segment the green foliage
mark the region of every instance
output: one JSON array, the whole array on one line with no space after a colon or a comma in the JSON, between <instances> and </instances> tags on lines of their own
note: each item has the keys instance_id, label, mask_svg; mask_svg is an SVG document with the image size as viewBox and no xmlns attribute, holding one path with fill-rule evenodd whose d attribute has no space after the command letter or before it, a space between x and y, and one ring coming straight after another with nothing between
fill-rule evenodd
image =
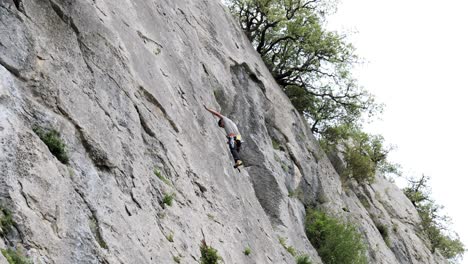
<instances>
[{"instance_id":1,"label":"green foliage","mask_svg":"<svg viewBox=\"0 0 468 264\"><path fill-rule=\"evenodd\" d=\"M107 243L105 241L103 237L99 228L98 222L96 217L93 214L93 216L89 218L89 226L91 231L95 237L96 240L101 248L108 249Z\"/></svg>"},{"instance_id":2,"label":"green foliage","mask_svg":"<svg viewBox=\"0 0 468 264\"><path fill-rule=\"evenodd\" d=\"M181 262L181 257L179 256L173 256L173 258L174 262L179 263Z\"/></svg>"},{"instance_id":3,"label":"green foliage","mask_svg":"<svg viewBox=\"0 0 468 264\"><path fill-rule=\"evenodd\" d=\"M274 138L270 139L272 140L272 144L274 149L277 150L281 149L280 148L280 143L276 140Z\"/></svg>"},{"instance_id":4,"label":"green foliage","mask_svg":"<svg viewBox=\"0 0 468 264\"><path fill-rule=\"evenodd\" d=\"M316 248L319 255L325 264L356 264L367 263L367 261L365 253L366 249L364 245L360 234L352 224L342 222L335 218L329 216L322 212L308 209L306 215L306 220L305 224L306 234L312 245Z\"/></svg>"},{"instance_id":5,"label":"green foliage","mask_svg":"<svg viewBox=\"0 0 468 264\"><path fill-rule=\"evenodd\" d=\"M360 118L363 113L371 116L380 108L375 103L372 95L357 85L355 80L350 73L352 66L359 62L354 52L354 47L345 41L346 36L325 30L325 14L332 8L325 6L331 2L319 1L295 0L228 0L228 5L232 13L237 17L242 28L262 58L276 80L282 87L297 109L313 121L312 128L313 132L321 133L325 128L338 123L354 122Z\"/></svg>"},{"instance_id":6,"label":"green foliage","mask_svg":"<svg viewBox=\"0 0 468 264\"><path fill-rule=\"evenodd\" d=\"M422 175L422 177L418 179L409 179L409 186L404 189L404 193L416 208L421 219L420 227L429 240L432 252L438 250L444 257L450 261L455 261L463 256L466 249L456 233L450 230L448 226L450 222L450 217L443 215L440 212L443 207L435 203L433 199L430 196L430 189L428 185L429 177Z\"/></svg>"},{"instance_id":7,"label":"green foliage","mask_svg":"<svg viewBox=\"0 0 468 264\"><path fill-rule=\"evenodd\" d=\"M169 185L171 185L171 183L167 178L163 176L160 170L156 166L153 171L156 176L162 181L166 184Z\"/></svg>"},{"instance_id":8,"label":"green foliage","mask_svg":"<svg viewBox=\"0 0 468 264\"><path fill-rule=\"evenodd\" d=\"M207 215L209 219L214 221L215 219L214 215L209 213Z\"/></svg>"},{"instance_id":9,"label":"green foliage","mask_svg":"<svg viewBox=\"0 0 468 264\"><path fill-rule=\"evenodd\" d=\"M293 256L297 255L296 254L296 251L294 247L290 246L289 247L286 243L286 239L282 237L279 237L279 241L280 243L286 250L287 251Z\"/></svg>"},{"instance_id":10,"label":"green foliage","mask_svg":"<svg viewBox=\"0 0 468 264\"><path fill-rule=\"evenodd\" d=\"M221 257L217 254L217 250L206 244L205 240L202 240L202 243L200 247L201 256L200 263L203 264L217 264L221 259Z\"/></svg>"},{"instance_id":11,"label":"green foliage","mask_svg":"<svg viewBox=\"0 0 468 264\"><path fill-rule=\"evenodd\" d=\"M299 187L294 190L289 190L288 193L288 197L293 198L298 198L301 194L302 196L302 191Z\"/></svg>"},{"instance_id":12,"label":"green foliage","mask_svg":"<svg viewBox=\"0 0 468 264\"><path fill-rule=\"evenodd\" d=\"M301 255L297 257L296 258L296 264L312 264L311 260L310 260L308 255Z\"/></svg>"},{"instance_id":13,"label":"green foliage","mask_svg":"<svg viewBox=\"0 0 468 264\"><path fill-rule=\"evenodd\" d=\"M243 250L244 255L249 256L251 253L251 249L248 247L246 247L244 251Z\"/></svg>"},{"instance_id":14,"label":"green foliage","mask_svg":"<svg viewBox=\"0 0 468 264\"><path fill-rule=\"evenodd\" d=\"M386 226L381 223L377 223L376 226L379 232L384 240L386 244L386 245L390 247L390 243L389 232L387 226Z\"/></svg>"},{"instance_id":15,"label":"green foliage","mask_svg":"<svg viewBox=\"0 0 468 264\"><path fill-rule=\"evenodd\" d=\"M38 127L34 127L33 130L39 137L47 146L51 153L60 161L65 164L68 164L69 160L65 145L63 141L60 137L60 133L55 130L48 130Z\"/></svg>"},{"instance_id":16,"label":"green foliage","mask_svg":"<svg viewBox=\"0 0 468 264\"><path fill-rule=\"evenodd\" d=\"M24 256L23 255L19 250L15 250L10 248L11 249L1 249L1 251L3 255L7 260L9 264L32 264L33 262Z\"/></svg>"},{"instance_id":17,"label":"green foliage","mask_svg":"<svg viewBox=\"0 0 468 264\"><path fill-rule=\"evenodd\" d=\"M368 200L365 196L361 195L359 195L357 196L362 205L367 209L369 209L371 206Z\"/></svg>"},{"instance_id":18,"label":"green foliage","mask_svg":"<svg viewBox=\"0 0 468 264\"><path fill-rule=\"evenodd\" d=\"M166 238L169 242L173 243L171 242L174 242L174 235L175 234L171 233L170 234L166 236Z\"/></svg>"},{"instance_id":19,"label":"green foliage","mask_svg":"<svg viewBox=\"0 0 468 264\"><path fill-rule=\"evenodd\" d=\"M165 194L164 195L163 200L163 204L170 206L172 206L172 205L174 198L175 194L173 193L169 194L167 193Z\"/></svg>"},{"instance_id":20,"label":"green foliage","mask_svg":"<svg viewBox=\"0 0 468 264\"><path fill-rule=\"evenodd\" d=\"M12 229L12 228L15 224L15 222L13 220L11 212L8 209L2 208L0 209L2 214L0 217L0 235L3 236L7 235Z\"/></svg>"},{"instance_id":21,"label":"green foliage","mask_svg":"<svg viewBox=\"0 0 468 264\"><path fill-rule=\"evenodd\" d=\"M387 156L391 148L384 148L384 140L382 136L378 135L371 135L364 132L357 126L348 124L327 128L322 135L320 142L322 148L327 152L338 151L338 146L343 146L345 150L341 150L346 163L346 167L342 174L346 178L352 178L361 183L374 181L376 172L378 171L384 174L391 173L396 174L400 174L399 169L399 165L391 163L387 160Z\"/></svg>"}]
</instances>

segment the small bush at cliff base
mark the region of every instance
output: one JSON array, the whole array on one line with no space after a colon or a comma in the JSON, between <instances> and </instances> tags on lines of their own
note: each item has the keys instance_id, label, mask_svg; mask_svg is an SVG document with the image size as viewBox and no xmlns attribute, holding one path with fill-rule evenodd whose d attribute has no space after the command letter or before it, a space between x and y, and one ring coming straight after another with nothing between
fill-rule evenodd
<instances>
[{"instance_id":1,"label":"small bush at cliff base","mask_svg":"<svg viewBox=\"0 0 468 264\"><path fill-rule=\"evenodd\" d=\"M311 259L310 261L309 256L305 255L301 255L296 258L296 264L312 264Z\"/></svg>"},{"instance_id":2,"label":"small bush at cliff base","mask_svg":"<svg viewBox=\"0 0 468 264\"><path fill-rule=\"evenodd\" d=\"M55 130L47 130L37 127L33 128L33 130L47 146L50 152L60 161L65 164L68 164L69 159L65 149L65 145L63 141L60 137L60 133Z\"/></svg>"},{"instance_id":3,"label":"small bush at cliff base","mask_svg":"<svg viewBox=\"0 0 468 264\"><path fill-rule=\"evenodd\" d=\"M367 263L365 252L366 251L361 236L353 225L348 223L344 223L337 219L329 216L322 212L308 209L306 215L306 220L305 224L306 234L312 245L316 248L319 255L325 264L362 264Z\"/></svg>"},{"instance_id":4,"label":"small bush at cliff base","mask_svg":"<svg viewBox=\"0 0 468 264\"><path fill-rule=\"evenodd\" d=\"M201 256L200 263L203 264L217 264L219 260L221 260L217 253L217 250L211 247L206 244L205 240L202 240L202 243L200 247Z\"/></svg>"}]
</instances>

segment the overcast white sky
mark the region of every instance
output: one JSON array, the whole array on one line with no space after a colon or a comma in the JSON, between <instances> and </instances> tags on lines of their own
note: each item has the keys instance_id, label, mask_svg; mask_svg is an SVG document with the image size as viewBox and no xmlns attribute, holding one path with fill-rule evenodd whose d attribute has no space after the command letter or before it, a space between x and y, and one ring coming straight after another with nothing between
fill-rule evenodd
<instances>
[{"instance_id":1,"label":"overcast white sky","mask_svg":"<svg viewBox=\"0 0 468 264\"><path fill-rule=\"evenodd\" d=\"M355 69L355 76L361 85L376 95L377 99L386 105L382 120L374 123L368 127L368 132L382 134L388 143L395 144L398 148L391 156L391 160L401 164L407 175L419 176L423 173L431 177L432 196L440 204L445 206L445 211L453 220L453 228L460 236L465 245L468 246L468 175L467 171L468 133L467 121L468 105L468 0L448 0L444 1L424 0L394 0L390 1L362 0L343 0L338 6L338 12L328 19L329 28L341 32L351 32L349 40L357 49L357 53L369 62ZM465 258L462 263L468 263L468 254Z\"/></svg>"}]
</instances>

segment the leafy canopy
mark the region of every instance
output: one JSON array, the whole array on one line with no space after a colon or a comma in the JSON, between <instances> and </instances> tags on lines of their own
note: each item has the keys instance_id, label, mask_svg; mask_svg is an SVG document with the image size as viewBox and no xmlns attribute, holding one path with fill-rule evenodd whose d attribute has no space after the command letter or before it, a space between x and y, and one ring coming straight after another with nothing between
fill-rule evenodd
<instances>
[{"instance_id":1,"label":"leafy canopy","mask_svg":"<svg viewBox=\"0 0 468 264\"><path fill-rule=\"evenodd\" d=\"M448 260L452 263L457 263L458 261L463 255L466 249L456 233L450 230L449 226L450 222L450 217L440 214L443 207L435 203L435 202L430 196L430 188L428 187L429 177L423 174L420 179L409 179L409 186L404 189L404 193L416 208L421 219L420 227L429 240L431 245L431 251L434 252L437 250Z\"/></svg>"},{"instance_id":2,"label":"leafy canopy","mask_svg":"<svg viewBox=\"0 0 468 264\"><path fill-rule=\"evenodd\" d=\"M373 181L377 172L385 174L389 173L400 174L399 169L399 165L391 163L387 159L388 154L392 149L384 147L384 138L380 135L372 135L362 131L359 127L347 124L328 128L321 134L320 143L323 149L327 152L342 152L346 166L341 175L347 178L352 178L361 183ZM340 145L344 148L339 148Z\"/></svg>"},{"instance_id":3,"label":"leafy canopy","mask_svg":"<svg viewBox=\"0 0 468 264\"><path fill-rule=\"evenodd\" d=\"M380 111L380 107L375 102L373 96L356 84L356 80L350 74L350 68L358 62L358 57L354 54L355 50L352 45L345 42L345 36L324 29L325 15L331 7L325 6L325 2L300 0L226 0L232 13L237 17L242 28L278 83L289 97L296 108L311 120L312 131L320 133L327 127L338 124L356 122L365 113L371 116L376 112Z\"/></svg>"}]
</instances>

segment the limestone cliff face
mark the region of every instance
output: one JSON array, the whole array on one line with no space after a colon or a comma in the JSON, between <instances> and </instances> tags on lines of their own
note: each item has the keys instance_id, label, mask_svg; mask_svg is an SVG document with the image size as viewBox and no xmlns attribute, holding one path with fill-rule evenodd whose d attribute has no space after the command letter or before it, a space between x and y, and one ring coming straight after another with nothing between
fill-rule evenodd
<instances>
[{"instance_id":1,"label":"limestone cliff face","mask_svg":"<svg viewBox=\"0 0 468 264\"><path fill-rule=\"evenodd\" d=\"M219 251L225 263L295 263L294 259L279 242L279 237L286 239L286 244L310 256L314 263L322 263L315 250L308 241L303 230L305 206L319 206L358 225L367 240L370 263L445 263L440 256L431 254L424 240L417 235L418 216L411 204L395 186L382 179L364 188L353 184L344 186L327 157L319 148L306 123L274 81L258 56L221 3L214 0L179 1L165 0L0 0L0 206L12 212L15 226L0 239L0 248L20 248L36 263L175 263L175 256L183 263L196 263L200 257L199 245L202 238ZM234 169L223 132L216 126L216 120L203 107L203 103L219 110L237 123L244 141L242 152L246 167L239 172ZM61 163L33 131L35 126L59 131L68 151L69 164ZM389 228L389 239L385 242L376 227L384 225ZM164 205L163 198L173 193L173 206ZM247 246L253 251L248 257L243 252ZM1 254L0 263L7 263Z\"/></svg>"}]
</instances>

